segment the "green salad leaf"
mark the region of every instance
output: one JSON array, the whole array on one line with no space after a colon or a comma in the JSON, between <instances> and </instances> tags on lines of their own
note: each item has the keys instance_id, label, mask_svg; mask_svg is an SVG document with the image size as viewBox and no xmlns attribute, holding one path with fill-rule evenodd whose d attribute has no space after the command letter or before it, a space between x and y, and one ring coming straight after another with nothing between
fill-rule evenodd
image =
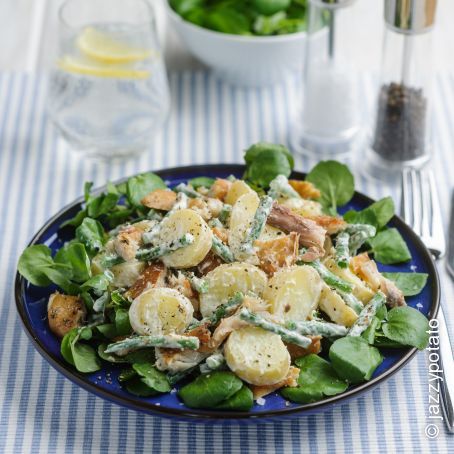
<instances>
[{"instance_id":1,"label":"green salad leaf","mask_svg":"<svg viewBox=\"0 0 454 454\"><path fill-rule=\"evenodd\" d=\"M203 4L203 0L170 0L169 3L172 8L173 9L179 14L184 17L187 14L192 10L197 7L199 7Z\"/></svg>"},{"instance_id":2,"label":"green salad leaf","mask_svg":"<svg viewBox=\"0 0 454 454\"><path fill-rule=\"evenodd\" d=\"M380 232L373 238L368 241L371 247L371 252L373 253L376 260L384 264L394 264L404 262L411 260L411 254L404 240L396 228L391 228Z\"/></svg>"},{"instance_id":3,"label":"green salad leaf","mask_svg":"<svg viewBox=\"0 0 454 454\"><path fill-rule=\"evenodd\" d=\"M84 244L88 251L94 253L101 250L105 242L105 235L103 227L98 221L89 217L85 217L81 224L81 225L76 228L76 237L80 242Z\"/></svg>"},{"instance_id":4,"label":"green salad leaf","mask_svg":"<svg viewBox=\"0 0 454 454\"><path fill-rule=\"evenodd\" d=\"M366 340L369 344L374 345L376 341L376 338L380 331L382 321L387 318L387 310L386 305L381 305L378 309L370 324L367 328L361 335L362 338Z\"/></svg>"},{"instance_id":5,"label":"green salad leaf","mask_svg":"<svg viewBox=\"0 0 454 454\"><path fill-rule=\"evenodd\" d=\"M26 248L19 259L18 266L19 273L32 284L38 286L47 286L51 284L51 281L47 275L46 270L54 266L54 261L53 261L50 248L44 245L33 245Z\"/></svg>"},{"instance_id":6,"label":"green salad leaf","mask_svg":"<svg viewBox=\"0 0 454 454\"><path fill-rule=\"evenodd\" d=\"M106 194L102 194L95 198L90 199L87 203L86 208L88 216L92 218L98 218L104 215L109 214L112 209L114 209L118 202L120 197L120 195L116 193L108 193Z\"/></svg>"},{"instance_id":7,"label":"green salad leaf","mask_svg":"<svg viewBox=\"0 0 454 454\"><path fill-rule=\"evenodd\" d=\"M52 257L50 248L44 245L33 245L26 248L19 259L18 266L19 273L32 284L45 287L53 283L61 287L67 294L77 294L80 287L71 281L74 274L80 277L79 273L84 273L80 267L80 257L75 257L75 252L71 253L71 262L67 263L60 263L55 261Z\"/></svg>"},{"instance_id":8,"label":"green salad leaf","mask_svg":"<svg viewBox=\"0 0 454 454\"><path fill-rule=\"evenodd\" d=\"M216 371L205 375L200 375L192 382L182 387L179 391L179 396L188 407L195 408L213 408L234 396L242 387L243 383L236 375L231 372L221 371Z\"/></svg>"},{"instance_id":9,"label":"green salad leaf","mask_svg":"<svg viewBox=\"0 0 454 454\"><path fill-rule=\"evenodd\" d=\"M186 20L200 26L220 32L232 34L247 35L255 34L260 35L278 35L306 30L306 8L307 0L177 0L168 0L171 8ZM325 25L322 19L320 27Z\"/></svg>"},{"instance_id":10,"label":"green salad leaf","mask_svg":"<svg viewBox=\"0 0 454 454\"><path fill-rule=\"evenodd\" d=\"M80 340L90 340L92 336L92 330L86 326L82 328L74 328L65 335L61 344L61 354L67 362L75 366L79 372L86 373L95 372L102 367L95 350L88 344L80 342Z\"/></svg>"},{"instance_id":11,"label":"green salad leaf","mask_svg":"<svg viewBox=\"0 0 454 454\"><path fill-rule=\"evenodd\" d=\"M347 166L336 161L321 161L308 173L306 180L314 184L321 192L321 197L319 201L328 212L334 214L337 212L337 208L344 205L350 201L354 194L354 178Z\"/></svg>"},{"instance_id":12,"label":"green salad leaf","mask_svg":"<svg viewBox=\"0 0 454 454\"><path fill-rule=\"evenodd\" d=\"M123 384L128 392L137 396L144 397L152 396L170 391L171 387L164 373L156 369L152 362L144 358L144 361L140 361L132 363L132 367L122 370L118 378L119 382ZM127 361L131 362L130 353L124 358L128 357Z\"/></svg>"},{"instance_id":13,"label":"green salad leaf","mask_svg":"<svg viewBox=\"0 0 454 454\"><path fill-rule=\"evenodd\" d=\"M213 184L215 181L215 179L209 177L205 177L201 176L203 177L197 177L190 180L187 182L195 189L197 189L201 187L204 187L210 189Z\"/></svg>"},{"instance_id":14,"label":"green salad leaf","mask_svg":"<svg viewBox=\"0 0 454 454\"><path fill-rule=\"evenodd\" d=\"M68 243L58 250L54 258L55 263L58 263L65 266L69 265L68 276L70 270L70 279L78 283L86 282L91 276L90 259L83 244L79 243Z\"/></svg>"},{"instance_id":15,"label":"green salad leaf","mask_svg":"<svg viewBox=\"0 0 454 454\"><path fill-rule=\"evenodd\" d=\"M141 378L141 381L145 384L150 388L158 392L162 393L169 392L171 389L170 385L168 382L165 374L157 369L150 363L136 363L132 365L133 368Z\"/></svg>"},{"instance_id":16,"label":"green salad leaf","mask_svg":"<svg viewBox=\"0 0 454 454\"><path fill-rule=\"evenodd\" d=\"M105 273L93 276L88 280L81 285L81 290L94 290L95 294L100 295L108 289L111 279L106 271Z\"/></svg>"},{"instance_id":17,"label":"green salad leaf","mask_svg":"<svg viewBox=\"0 0 454 454\"><path fill-rule=\"evenodd\" d=\"M369 380L376 369L381 363L383 358L378 349L368 344L367 341L360 337L345 337L336 340L331 346L329 353L329 357L334 368L338 375L349 382L354 384Z\"/></svg>"},{"instance_id":18,"label":"green salad leaf","mask_svg":"<svg viewBox=\"0 0 454 454\"><path fill-rule=\"evenodd\" d=\"M243 384L239 391L237 391L234 395L220 403L214 408L218 409L234 411L247 411L252 408L254 403L253 398L253 394L249 387Z\"/></svg>"},{"instance_id":19,"label":"green salad leaf","mask_svg":"<svg viewBox=\"0 0 454 454\"><path fill-rule=\"evenodd\" d=\"M254 32L258 35L271 35L275 33L280 29L282 22L286 19L286 15L284 11L280 11L270 16L260 15L256 18L254 22L253 27Z\"/></svg>"},{"instance_id":20,"label":"green salad leaf","mask_svg":"<svg viewBox=\"0 0 454 454\"><path fill-rule=\"evenodd\" d=\"M148 397L158 395L156 394L160 394L155 390L142 381L141 377L137 375L124 382L125 387L128 392L139 397Z\"/></svg>"},{"instance_id":21,"label":"green salad leaf","mask_svg":"<svg viewBox=\"0 0 454 454\"><path fill-rule=\"evenodd\" d=\"M127 181L126 186L126 195L129 202L132 206L136 207L141 205L140 201L148 194L153 191L159 189L165 189L167 188L163 180L157 175L151 172L132 177Z\"/></svg>"},{"instance_id":22,"label":"green salad leaf","mask_svg":"<svg viewBox=\"0 0 454 454\"><path fill-rule=\"evenodd\" d=\"M400 272L382 272L382 275L394 282L396 285L402 292L404 296L413 296L419 294L424 288L427 282L428 274L424 273L408 272L410 273Z\"/></svg>"},{"instance_id":23,"label":"green salad leaf","mask_svg":"<svg viewBox=\"0 0 454 454\"><path fill-rule=\"evenodd\" d=\"M240 12L226 4L227 5L220 5L218 8L212 9L207 13L205 24L209 28L220 32L232 34L246 35L250 34L250 23L248 17L244 15Z\"/></svg>"},{"instance_id":24,"label":"green salad leaf","mask_svg":"<svg viewBox=\"0 0 454 454\"><path fill-rule=\"evenodd\" d=\"M119 308L115 312L115 322L116 332L118 336L127 335L132 333L132 328L130 324L129 317L129 313L127 309Z\"/></svg>"},{"instance_id":25,"label":"green salad leaf","mask_svg":"<svg viewBox=\"0 0 454 454\"><path fill-rule=\"evenodd\" d=\"M359 211L351 210L344 214L344 219L348 222L354 224L369 224L375 226L379 230L386 226L386 225L394 215L395 211L395 206L391 197L386 197L376 202L375 202L363 210Z\"/></svg>"},{"instance_id":26,"label":"green salad leaf","mask_svg":"<svg viewBox=\"0 0 454 454\"><path fill-rule=\"evenodd\" d=\"M403 306L391 309L388 313L387 320L382 326L383 333L387 338L404 346L412 346L422 350L427 346L429 338L429 323L426 317L417 310L409 306Z\"/></svg>"},{"instance_id":27,"label":"green salad leaf","mask_svg":"<svg viewBox=\"0 0 454 454\"><path fill-rule=\"evenodd\" d=\"M325 396L330 396L338 394L345 391L348 386L347 382L340 378L330 363L315 354L312 354L296 359L295 363L300 369L297 387L286 387L281 390L282 397L298 403L309 403L319 401Z\"/></svg>"},{"instance_id":28,"label":"green salad leaf","mask_svg":"<svg viewBox=\"0 0 454 454\"><path fill-rule=\"evenodd\" d=\"M272 15L280 11L286 10L291 4L291 0L251 0L252 5L255 10L259 13L268 16Z\"/></svg>"},{"instance_id":29,"label":"green salad leaf","mask_svg":"<svg viewBox=\"0 0 454 454\"><path fill-rule=\"evenodd\" d=\"M116 327L114 323L105 323L95 326L96 330L104 337L108 339L113 339L117 335L116 331Z\"/></svg>"},{"instance_id":30,"label":"green salad leaf","mask_svg":"<svg viewBox=\"0 0 454 454\"><path fill-rule=\"evenodd\" d=\"M244 178L254 185L264 188L268 188L270 182L279 175L290 176L294 163L293 157L285 146L268 143L264 142L260 142L251 146L245 153L244 158L246 162L246 170Z\"/></svg>"}]
</instances>

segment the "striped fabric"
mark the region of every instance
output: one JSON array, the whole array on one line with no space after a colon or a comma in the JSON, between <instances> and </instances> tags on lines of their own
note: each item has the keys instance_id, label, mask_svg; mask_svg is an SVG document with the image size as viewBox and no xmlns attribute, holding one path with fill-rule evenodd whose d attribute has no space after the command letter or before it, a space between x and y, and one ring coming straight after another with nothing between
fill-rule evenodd
<instances>
[{"instance_id":1,"label":"striped fabric","mask_svg":"<svg viewBox=\"0 0 454 454\"><path fill-rule=\"evenodd\" d=\"M263 140L287 143L299 87L295 83L264 91L235 89L219 82L205 72L170 74L170 81L173 98L172 113L165 130L145 155L125 162L91 162L69 154L45 115L45 79L20 73L0 75L0 324L0 453L40 452L44 453L101 452L118 453L263 452L381 452L454 453L454 437L449 437L442 424L437 439L428 439L424 432L428 407L428 382L425 353L419 353L411 363L387 382L364 396L316 415L283 422L225 426L177 422L130 411L102 400L76 387L50 367L34 350L23 331L14 307L13 280L18 256L35 231L57 210L81 194L84 180L93 180L96 185L140 171L194 163L241 162L242 150L254 141ZM434 164L442 202L444 221L448 218L449 194L453 186L454 114L454 77L446 75L437 79L435 98L435 121ZM358 176L359 189L376 198L390 194L398 201L398 188L381 185ZM440 263L441 278L445 296L452 298L454 288ZM306 170L314 163L296 156L296 169ZM368 79L363 85L364 97L370 104L373 88ZM454 307L444 303L450 320L454 320Z\"/></svg>"}]
</instances>

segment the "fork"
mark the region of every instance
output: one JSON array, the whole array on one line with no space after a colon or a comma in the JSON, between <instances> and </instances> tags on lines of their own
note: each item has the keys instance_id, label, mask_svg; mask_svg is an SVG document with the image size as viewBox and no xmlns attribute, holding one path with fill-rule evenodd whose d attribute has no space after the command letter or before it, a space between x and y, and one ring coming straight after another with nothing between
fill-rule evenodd
<instances>
[{"instance_id":1,"label":"fork","mask_svg":"<svg viewBox=\"0 0 454 454\"><path fill-rule=\"evenodd\" d=\"M402 185L401 214L404 219L413 229L429 250L436 261L445 254L446 246L437 191L432 171L428 169L420 169L404 168L402 172ZM454 393L454 364L452 351L444 313L440 303L438 315L438 324L440 348L438 354L438 368L442 371L440 375L440 398L445 424L450 432L454 432L454 409L453 405Z\"/></svg>"}]
</instances>

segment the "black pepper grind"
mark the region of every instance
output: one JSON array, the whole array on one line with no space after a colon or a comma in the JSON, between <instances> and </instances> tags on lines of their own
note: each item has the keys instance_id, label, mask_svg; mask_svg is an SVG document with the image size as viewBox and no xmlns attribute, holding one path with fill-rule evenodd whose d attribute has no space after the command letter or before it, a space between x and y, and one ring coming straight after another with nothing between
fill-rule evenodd
<instances>
[{"instance_id":1,"label":"black pepper grind","mask_svg":"<svg viewBox=\"0 0 454 454\"><path fill-rule=\"evenodd\" d=\"M380 82L377 92L376 104L372 124L373 128L367 162L364 167L375 176L387 178L400 171L404 167L411 166L420 167L428 161L431 144L431 87L433 66L431 62L432 51L431 44L431 31L433 27L437 0L385 0L385 29Z\"/></svg>"},{"instance_id":2,"label":"black pepper grind","mask_svg":"<svg viewBox=\"0 0 454 454\"><path fill-rule=\"evenodd\" d=\"M381 87L378 99L375 133L372 147L382 158L392 161L411 161L424 155L426 142L426 124L427 102L422 89L408 87L400 83L390 83Z\"/></svg>"}]
</instances>

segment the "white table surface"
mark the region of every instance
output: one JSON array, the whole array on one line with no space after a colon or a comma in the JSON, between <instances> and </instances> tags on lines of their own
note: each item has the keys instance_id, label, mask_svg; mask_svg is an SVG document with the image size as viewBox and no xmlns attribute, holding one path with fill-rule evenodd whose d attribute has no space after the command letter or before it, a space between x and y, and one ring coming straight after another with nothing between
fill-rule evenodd
<instances>
[{"instance_id":1,"label":"white table surface","mask_svg":"<svg viewBox=\"0 0 454 454\"><path fill-rule=\"evenodd\" d=\"M63 0L0 0L0 70L32 70L45 68L52 59L56 39L57 11ZM383 0L358 0L363 13L363 23L352 30L357 38L360 65L366 69L375 70L379 68L383 28ZM454 0L438 0L437 23L434 32L434 65L436 71L454 71L454 59L451 54L454 47ZM149 0L156 8L160 34L165 44L165 54L169 70L194 69L200 66L187 52L174 32L166 27L166 16L163 4L166 0Z\"/></svg>"}]
</instances>

